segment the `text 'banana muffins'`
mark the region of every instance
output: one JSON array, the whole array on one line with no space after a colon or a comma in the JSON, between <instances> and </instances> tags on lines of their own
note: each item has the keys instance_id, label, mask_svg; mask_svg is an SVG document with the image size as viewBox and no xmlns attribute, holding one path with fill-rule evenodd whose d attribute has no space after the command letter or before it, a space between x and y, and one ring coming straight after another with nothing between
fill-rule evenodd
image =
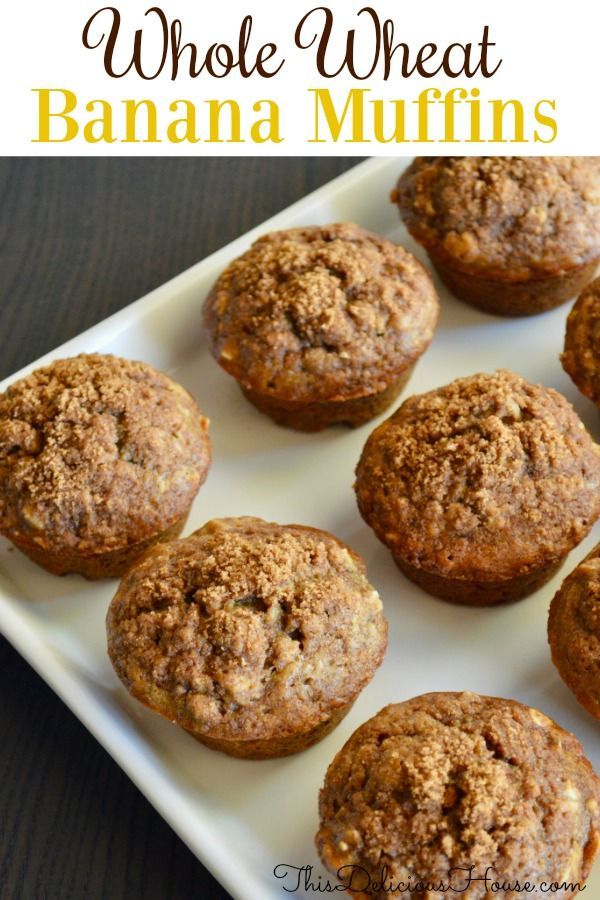
<instances>
[{"instance_id":1,"label":"text 'banana muffins'","mask_svg":"<svg viewBox=\"0 0 600 900\"><path fill-rule=\"evenodd\" d=\"M492 896L546 896L539 891L542 882L584 883L598 850L600 830L600 784L577 739L541 713L518 702L466 693L430 693L383 709L353 734L329 767L320 796L320 828L315 841L324 866L346 880L352 871L353 897L386 898L408 894L389 891L389 885L412 884L411 896L421 900L459 895L471 900ZM536 894L505 890L487 892L483 879L489 866L490 881L536 885ZM414 890L420 881L446 886L441 890ZM473 866L473 881L469 886L466 875Z\"/></svg>"},{"instance_id":2,"label":"text 'banana muffins'","mask_svg":"<svg viewBox=\"0 0 600 900\"><path fill-rule=\"evenodd\" d=\"M402 218L414 238L425 247L441 278L456 296L484 310L503 315L527 315L549 309L575 296L593 278L600 260L600 157L419 157L401 176L392 198L399 206Z\"/></svg>"},{"instance_id":3,"label":"text 'banana muffins'","mask_svg":"<svg viewBox=\"0 0 600 900\"><path fill-rule=\"evenodd\" d=\"M577 699L591 714L600 719L600 544L594 549L565 580L554 597L550 607L548 625L548 637L554 662L563 680L572 691Z\"/></svg>"},{"instance_id":4,"label":"text 'banana muffins'","mask_svg":"<svg viewBox=\"0 0 600 900\"><path fill-rule=\"evenodd\" d=\"M208 423L187 391L167 376L145 364L107 355L90 354L55 361L11 385L0 397L0 531L29 557L55 574L78 572L90 578L119 576L153 542L176 536L183 526L196 493L206 477L210 462Z\"/></svg>"},{"instance_id":5,"label":"text 'banana muffins'","mask_svg":"<svg viewBox=\"0 0 600 900\"><path fill-rule=\"evenodd\" d=\"M582 293L570 311L567 322L564 351L561 357L562 366L582 393L600 407L600 278L593 281Z\"/></svg>"},{"instance_id":6,"label":"text 'banana muffins'","mask_svg":"<svg viewBox=\"0 0 600 900\"><path fill-rule=\"evenodd\" d=\"M335 423L357 426L374 417L391 403L407 381L414 364L429 346L438 317L438 299L428 273L408 251L352 223L277 231L261 237L223 272L205 303L204 315L213 354L222 367L237 379L248 400L280 424L306 431L316 431Z\"/></svg>"},{"instance_id":7,"label":"text 'banana muffins'","mask_svg":"<svg viewBox=\"0 0 600 900\"><path fill-rule=\"evenodd\" d=\"M464 604L487 605L517 599L533 591L554 573L569 551L587 534L600 512L600 453L569 402L554 390L527 383L522 377L503 370L459 379L442 388L410 398L368 438L357 468L355 488L360 512L382 542L389 547L403 572L428 592L445 599Z\"/></svg>"},{"instance_id":8,"label":"text 'banana muffins'","mask_svg":"<svg viewBox=\"0 0 600 900\"><path fill-rule=\"evenodd\" d=\"M184 728L208 746L238 757L259 758L288 755L314 744L337 725L380 664L386 648L387 627L377 593L367 581L363 561L339 540L324 531L295 525L282 526L247 517L211 521L188 538L153 548L126 576L108 610L107 625L109 655L119 677L137 699Z\"/></svg>"}]
</instances>

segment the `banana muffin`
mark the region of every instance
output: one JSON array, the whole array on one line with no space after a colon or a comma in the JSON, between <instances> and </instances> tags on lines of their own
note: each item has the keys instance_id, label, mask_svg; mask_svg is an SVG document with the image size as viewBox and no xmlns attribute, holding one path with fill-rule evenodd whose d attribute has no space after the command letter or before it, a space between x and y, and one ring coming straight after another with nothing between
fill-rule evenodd
<instances>
[{"instance_id":1,"label":"banana muffin","mask_svg":"<svg viewBox=\"0 0 600 900\"><path fill-rule=\"evenodd\" d=\"M554 390L531 384L509 371L500 370L493 374L479 374L457 380L444 387L406 400L368 439L357 467L355 488L360 512L380 540L390 548L398 565L407 576L431 594L460 604L487 605L517 599L535 590L556 571L570 550L586 536L600 512L600 454L569 402Z\"/></svg>"},{"instance_id":2,"label":"banana muffin","mask_svg":"<svg viewBox=\"0 0 600 900\"><path fill-rule=\"evenodd\" d=\"M0 532L37 563L55 574L75 572L90 578L117 577L154 542L176 537L183 526L194 498L207 475L210 462L208 423L187 391L169 377L145 364L107 355L91 354L56 361L13 383L0 397Z\"/></svg>"},{"instance_id":3,"label":"banana muffin","mask_svg":"<svg viewBox=\"0 0 600 900\"><path fill-rule=\"evenodd\" d=\"M598 850L600 839L600 783L576 738L543 714L516 701L463 693L430 693L385 708L354 732L329 767L319 801L320 827L315 840L322 861L357 898L385 898L410 889L410 896L423 900L458 894L468 900L479 900L492 894L545 896L544 888L555 882L585 883Z\"/></svg>"},{"instance_id":4,"label":"banana muffin","mask_svg":"<svg viewBox=\"0 0 600 900\"><path fill-rule=\"evenodd\" d=\"M204 315L212 352L222 367L237 379L244 394L259 409L280 424L305 431L317 431L337 422L356 427L377 415L391 403L405 385L415 363L431 342L438 315L438 299L428 273L408 251L352 223L291 229L264 235L222 273L205 303Z\"/></svg>"},{"instance_id":5,"label":"banana muffin","mask_svg":"<svg viewBox=\"0 0 600 900\"><path fill-rule=\"evenodd\" d=\"M116 673L135 698L182 727L207 746L237 757L260 759L291 754L309 747L330 732L341 720L380 664L386 649L387 629L379 597L366 578L363 560L334 536L317 529L295 525L281 526L250 517L213 520L186 539L156 546L127 574L109 608L107 620L108 651Z\"/></svg>"},{"instance_id":6,"label":"banana muffin","mask_svg":"<svg viewBox=\"0 0 600 900\"><path fill-rule=\"evenodd\" d=\"M591 283L579 297L570 312L567 321L564 351L561 357L563 367L581 392L600 407L600 277Z\"/></svg>"},{"instance_id":7,"label":"banana muffin","mask_svg":"<svg viewBox=\"0 0 600 900\"><path fill-rule=\"evenodd\" d=\"M426 249L442 280L457 297L483 310L502 315L527 315L550 309L577 295L595 274L600 258L600 157L420 157L403 173L392 196L410 233Z\"/></svg>"},{"instance_id":8,"label":"banana muffin","mask_svg":"<svg viewBox=\"0 0 600 900\"><path fill-rule=\"evenodd\" d=\"M561 677L580 703L594 716L600 719L600 543L591 552L564 581L551 603L548 622L548 638L554 663Z\"/></svg>"}]
</instances>

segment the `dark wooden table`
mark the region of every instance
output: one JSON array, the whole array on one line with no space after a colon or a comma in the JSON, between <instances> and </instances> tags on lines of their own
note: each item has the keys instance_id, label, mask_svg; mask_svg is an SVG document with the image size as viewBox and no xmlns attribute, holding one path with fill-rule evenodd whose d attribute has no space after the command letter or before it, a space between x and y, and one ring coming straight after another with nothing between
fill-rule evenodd
<instances>
[{"instance_id":1,"label":"dark wooden table","mask_svg":"<svg viewBox=\"0 0 600 900\"><path fill-rule=\"evenodd\" d=\"M139 297L256 224L358 162L354 159L57 159L16 159L0 159L0 376L7 375ZM119 900L222 899L228 896L182 843L94 739L4 639L0 638L0 897L4 900Z\"/></svg>"}]
</instances>

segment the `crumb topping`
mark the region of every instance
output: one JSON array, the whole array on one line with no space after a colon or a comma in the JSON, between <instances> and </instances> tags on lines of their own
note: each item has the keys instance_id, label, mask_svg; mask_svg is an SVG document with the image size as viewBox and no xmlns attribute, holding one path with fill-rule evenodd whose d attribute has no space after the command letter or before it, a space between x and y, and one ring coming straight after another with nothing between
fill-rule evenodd
<instances>
[{"instance_id":1,"label":"crumb topping","mask_svg":"<svg viewBox=\"0 0 600 900\"><path fill-rule=\"evenodd\" d=\"M575 569L565 580L553 599L550 608L548 631L553 659L565 681L585 707L596 717L600 717L600 544Z\"/></svg>"},{"instance_id":2,"label":"crumb topping","mask_svg":"<svg viewBox=\"0 0 600 900\"><path fill-rule=\"evenodd\" d=\"M120 677L136 696L185 727L217 737L236 739L264 738L328 718L333 709L347 704L370 680L385 651L387 629L379 597L366 578L363 561L329 533L299 526L279 526L248 517L212 521L188 538L156 547L125 577L108 613L109 654Z\"/></svg>"},{"instance_id":3,"label":"crumb topping","mask_svg":"<svg viewBox=\"0 0 600 900\"><path fill-rule=\"evenodd\" d=\"M298 228L266 234L223 272L205 303L205 317L214 353L220 364L246 387L294 399L329 400L344 399L384 389L396 375L414 362L430 344L438 313L438 301L429 274L407 250L352 224L338 224L320 227Z\"/></svg>"},{"instance_id":4,"label":"crumb topping","mask_svg":"<svg viewBox=\"0 0 600 900\"><path fill-rule=\"evenodd\" d=\"M403 219L417 241L466 271L474 267L489 275L514 280L558 274L600 257L600 157L421 157L416 160L400 178L394 197L398 201Z\"/></svg>"},{"instance_id":5,"label":"crumb topping","mask_svg":"<svg viewBox=\"0 0 600 900\"><path fill-rule=\"evenodd\" d=\"M561 357L562 366L583 393L596 403L600 403L600 278L596 278L582 293L568 315L564 352Z\"/></svg>"},{"instance_id":6,"label":"crumb topping","mask_svg":"<svg viewBox=\"0 0 600 900\"><path fill-rule=\"evenodd\" d=\"M42 546L73 548L92 552L123 546L151 535L182 516L206 476L211 454L206 421L190 395L171 379L147 365L107 355L90 354L53 362L9 386L0 397L0 529L4 534L24 537Z\"/></svg>"},{"instance_id":7,"label":"crumb topping","mask_svg":"<svg viewBox=\"0 0 600 900\"><path fill-rule=\"evenodd\" d=\"M464 693L429 694L387 707L357 730L335 758L327 773L320 797L320 828L316 840L322 860L332 872L345 865L362 865L379 883L384 865L391 881L446 879L451 868L475 866L475 872L483 875L487 866L495 867L495 880L581 880L586 877L598 847L600 784L575 737L544 716L516 702ZM485 896L485 885L475 882L461 894L471 900ZM422 891L413 895L420 898L439 895ZM389 897L385 890L374 891L373 897ZM459 888L465 883L458 878L452 883Z\"/></svg>"},{"instance_id":8,"label":"crumb topping","mask_svg":"<svg viewBox=\"0 0 600 900\"><path fill-rule=\"evenodd\" d=\"M500 579L529 571L543 559L560 558L584 537L600 513L600 453L568 401L554 390L531 384L511 372L500 370L493 374L480 374L457 380L437 390L410 398L369 437L358 465L355 488L361 513L383 542L409 562L437 574L461 578Z\"/></svg>"}]
</instances>

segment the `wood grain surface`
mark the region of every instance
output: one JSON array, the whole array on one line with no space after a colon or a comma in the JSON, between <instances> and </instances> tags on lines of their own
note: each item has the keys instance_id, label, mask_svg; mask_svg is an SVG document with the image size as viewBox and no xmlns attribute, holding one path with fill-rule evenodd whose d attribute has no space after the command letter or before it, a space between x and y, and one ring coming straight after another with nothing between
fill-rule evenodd
<instances>
[{"instance_id":1,"label":"wood grain surface","mask_svg":"<svg viewBox=\"0 0 600 900\"><path fill-rule=\"evenodd\" d=\"M195 262L356 163L356 159L317 158L237 159L13 159L0 159L0 377L4 377L141 296ZM8 644L0 637L0 899L5 900L186 900L224 900L227 895L72 714ZM231 865L235 870L235 849L231 847Z\"/></svg>"}]
</instances>

